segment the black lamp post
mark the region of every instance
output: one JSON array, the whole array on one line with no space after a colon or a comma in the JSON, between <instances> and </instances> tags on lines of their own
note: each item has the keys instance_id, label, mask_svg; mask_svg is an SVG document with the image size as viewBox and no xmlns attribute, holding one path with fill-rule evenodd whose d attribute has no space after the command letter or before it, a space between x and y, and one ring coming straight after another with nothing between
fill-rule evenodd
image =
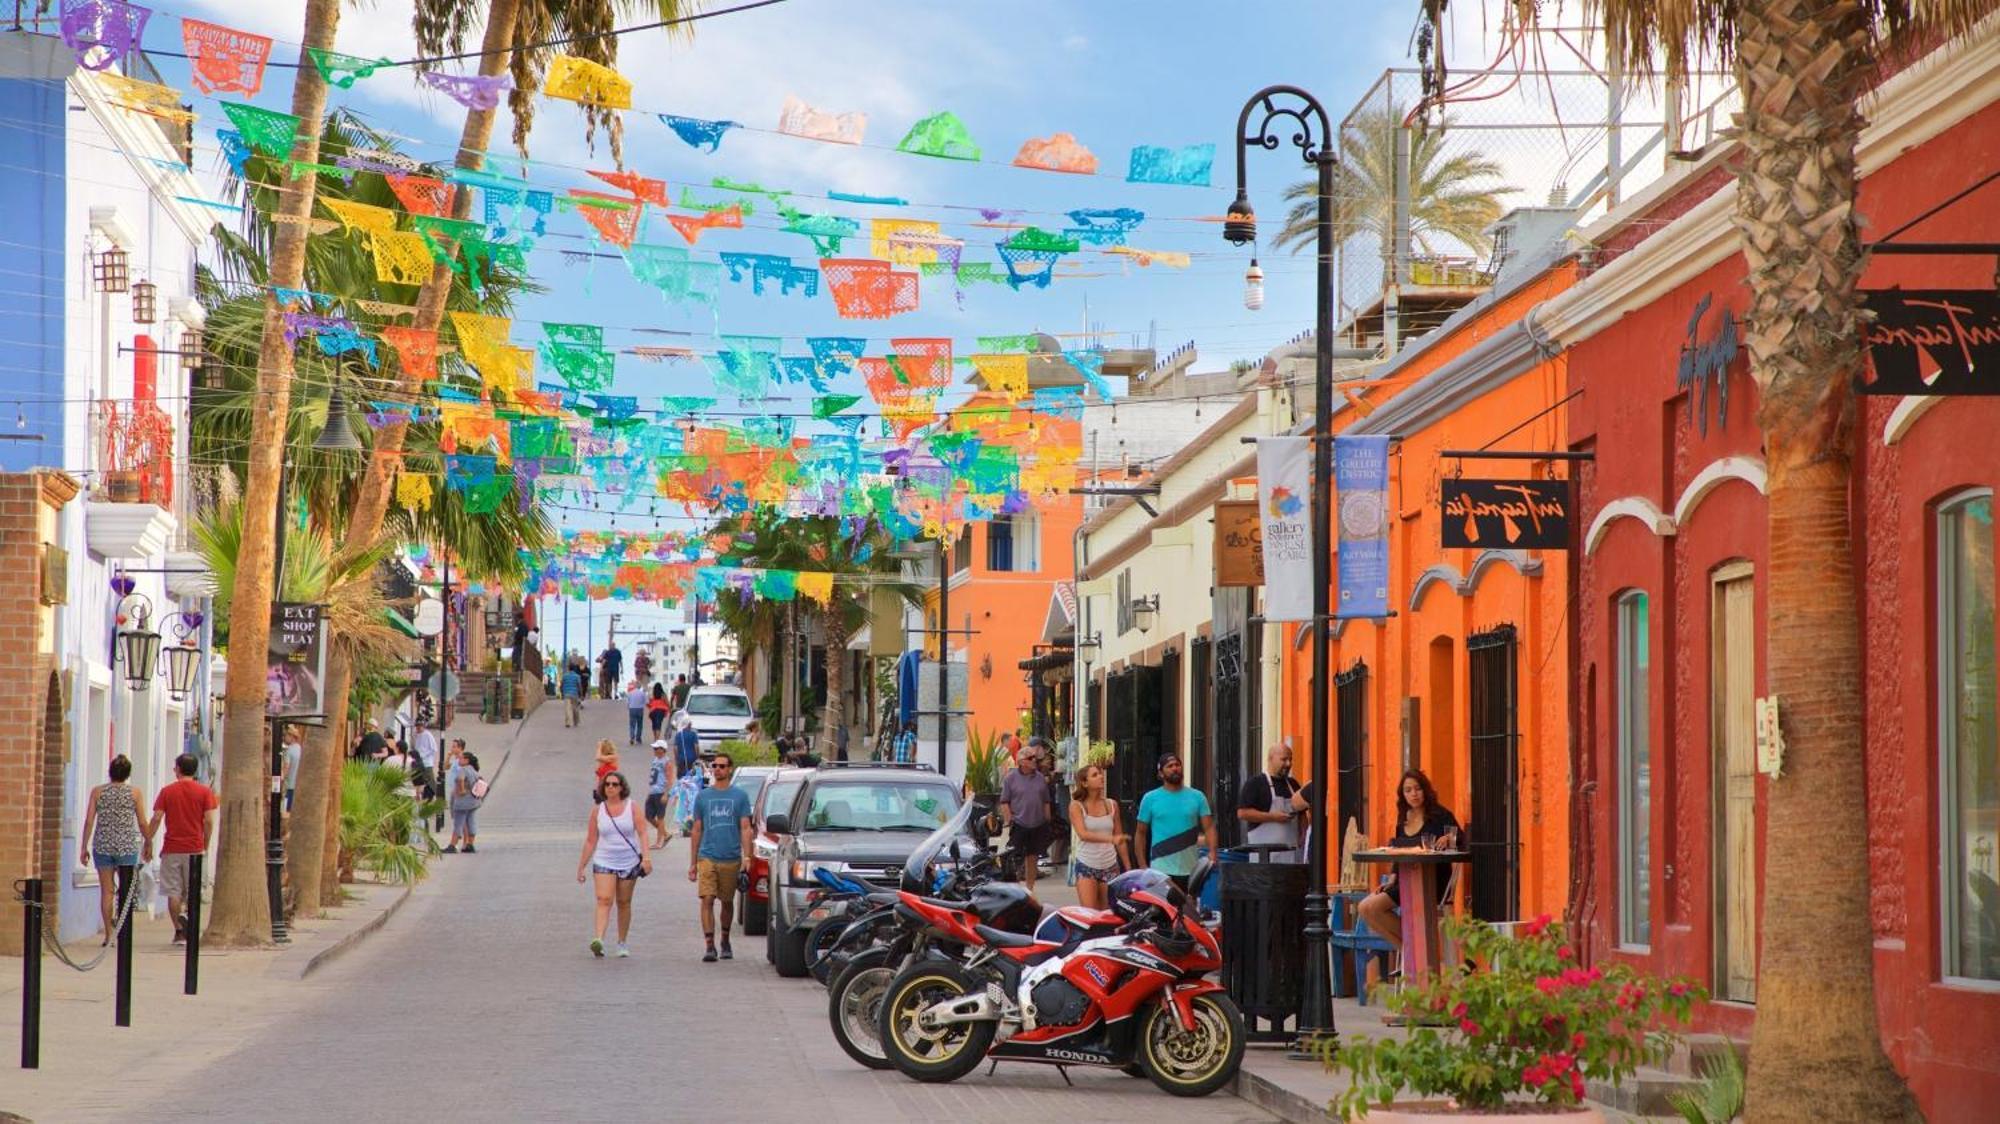
<instances>
[{"instance_id":1,"label":"black lamp post","mask_svg":"<svg viewBox=\"0 0 2000 1124\"><path fill-rule=\"evenodd\" d=\"M1282 131L1317 174L1317 259L1312 504L1313 550L1313 638L1310 753L1313 783L1309 809L1316 843L1309 850L1310 878L1305 905L1306 958L1303 995L1297 1025L1301 1047L1334 1030L1331 1008L1326 843L1337 836L1327 830L1325 811L1329 782L1329 655L1325 637L1330 615L1331 545L1331 451L1333 296L1333 179L1338 147L1325 107L1306 91L1291 85L1272 85L1252 95L1239 116L1236 147L1236 197L1227 210L1223 237L1236 246L1254 242L1257 230L1245 183L1245 153L1250 146L1277 150ZM1250 130L1252 114L1262 114L1254 133Z\"/></svg>"}]
</instances>

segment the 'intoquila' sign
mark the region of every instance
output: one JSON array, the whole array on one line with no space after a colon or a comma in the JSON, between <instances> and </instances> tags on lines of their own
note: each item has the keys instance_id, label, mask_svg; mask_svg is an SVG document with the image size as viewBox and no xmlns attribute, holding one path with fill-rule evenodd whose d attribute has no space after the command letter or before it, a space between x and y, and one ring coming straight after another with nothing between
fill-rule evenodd
<instances>
[{"instance_id":1,"label":"'intoquila' sign","mask_svg":"<svg viewBox=\"0 0 2000 1124\"><path fill-rule=\"evenodd\" d=\"M1889 290L1863 292L1864 305L1875 317L1863 332L1873 371L1872 381L1857 375L1857 390L1861 393L1965 396L2000 395L2000 292L1977 290Z\"/></svg>"},{"instance_id":2,"label":"'intoquila' sign","mask_svg":"<svg viewBox=\"0 0 2000 1124\"><path fill-rule=\"evenodd\" d=\"M1449 548L1520 548L1567 549L1568 543L1569 482L1565 480L1493 480L1448 478L1440 482L1443 505L1442 546Z\"/></svg>"}]
</instances>

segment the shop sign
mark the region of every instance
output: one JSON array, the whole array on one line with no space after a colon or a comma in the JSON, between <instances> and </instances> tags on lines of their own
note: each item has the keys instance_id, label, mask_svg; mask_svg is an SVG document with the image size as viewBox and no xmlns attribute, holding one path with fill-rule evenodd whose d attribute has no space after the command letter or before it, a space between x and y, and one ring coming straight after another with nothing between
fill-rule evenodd
<instances>
[{"instance_id":1,"label":"shop sign","mask_svg":"<svg viewBox=\"0 0 2000 1124\"><path fill-rule=\"evenodd\" d=\"M1219 501L1214 507L1214 569L1217 587L1258 586L1264 584L1262 525L1256 500Z\"/></svg>"},{"instance_id":2,"label":"shop sign","mask_svg":"<svg viewBox=\"0 0 2000 1124\"><path fill-rule=\"evenodd\" d=\"M1500 549L1566 549L1569 544L1569 482L1565 480L1495 480L1451 478L1440 482L1443 507L1442 546L1449 548Z\"/></svg>"},{"instance_id":3,"label":"shop sign","mask_svg":"<svg viewBox=\"0 0 2000 1124\"><path fill-rule=\"evenodd\" d=\"M272 605L266 676L268 718L302 720L324 716L322 688L325 678L325 606L319 604L279 603Z\"/></svg>"},{"instance_id":4,"label":"shop sign","mask_svg":"<svg viewBox=\"0 0 2000 1124\"><path fill-rule=\"evenodd\" d=\"M1891 289L1863 292L1863 303L1874 319L1863 331L1873 376L1871 381L1857 376L1857 392L1874 395L2000 396L2000 290L1917 290Z\"/></svg>"},{"instance_id":5,"label":"shop sign","mask_svg":"<svg viewBox=\"0 0 2000 1124\"><path fill-rule=\"evenodd\" d=\"M1718 429L1726 428L1729 397L1728 371L1740 353L1740 334L1734 313L1725 307L1708 337L1702 336L1702 322L1713 302L1713 294L1706 294L1698 302L1689 318L1677 368L1677 390L1686 394L1700 434L1706 437L1710 392L1713 385Z\"/></svg>"}]
</instances>

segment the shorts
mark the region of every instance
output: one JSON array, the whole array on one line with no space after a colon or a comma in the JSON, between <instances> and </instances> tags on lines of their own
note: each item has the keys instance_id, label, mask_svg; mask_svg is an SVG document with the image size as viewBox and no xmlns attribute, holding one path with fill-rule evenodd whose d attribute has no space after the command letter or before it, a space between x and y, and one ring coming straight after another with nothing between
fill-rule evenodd
<instances>
[{"instance_id":1,"label":"shorts","mask_svg":"<svg viewBox=\"0 0 2000 1124\"><path fill-rule=\"evenodd\" d=\"M135 867L139 865L139 856L135 854L109 855L98 853L93 855L93 867L100 871L118 867Z\"/></svg>"},{"instance_id":2,"label":"shorts","mask_svg":"<svg viewBox=\"0 0 2000 1124\"><path fill-rule=\"evenodd\" d=\"M741 861L724 861L700 858L697 863L697 894L703 898L721 898L731 896L736 892L738 879L742 865Z\"/></svg>"},{"instance_id":3,"label":"shorts","mask_svg":"<svg viewBox=\"0 0 2000 1124\"><path fill-rule=\"evenodd\" d=\"M1107 883L1121 873L1120 867L1116 865L1103 868L1092 867L1078 860L1075 864L1075 874L1078 879L1090 879Z\"/></svg>"},{"instance_id":4,"label":"shorts","mask_svg":"<svg viewBox=\"0 0 2000 1124\"><path fill-rule=\"evenodd\" d=\"M1051 824L1047 823L1031 826L1026 826L1016 823L1009 828L1009 853L1022 856L1041 856L1049 845L1052 835Z\"/></svg>"},{"instance_id":5,"label":"shorts","mask_svg":"<svg viewBox=\"0 0 2000 1124\"><path fill-rule=\"evenodd\" d=\"M184 899L188 897L187 888L189 880L189 861L192 857L192 853L171 853L160 856L160 886L163 893L169 898Z\"/></svg>"},{"instance_id":6,"label":"shorts","mask_svg":"<svg viewBox=\"0 0 2000 1124\"><path fill-rule=\"evenodd\" d=\"M462 809L453 809L451 813L454 835L462 835L468 837L476 836L475 824L476 808Z\"/></svg>"},{"instance_id":7,"label":"shorts","mask_svg":"<svg viewBox=\"0 0 2000 1124\"><path fill-rule=\"evenodd\" d=\"M646 798L644 809L644 817L649 820L657 820L664 819L665 813L666 798L664 793L649 793Z\"/></svg>"},{"instance_id":8,"label":"shorts","mask_svg":"<svg viewBox=\"0 0 2000 1124\"><path fill-rule=\"evenodd\" d=\"M628 870L623 870L594 863L591 868L593 874L606 874L613 875L624 881L636 881L640 876L639 872L641 868L638 863Z\"/></svg>"}]
</instances>

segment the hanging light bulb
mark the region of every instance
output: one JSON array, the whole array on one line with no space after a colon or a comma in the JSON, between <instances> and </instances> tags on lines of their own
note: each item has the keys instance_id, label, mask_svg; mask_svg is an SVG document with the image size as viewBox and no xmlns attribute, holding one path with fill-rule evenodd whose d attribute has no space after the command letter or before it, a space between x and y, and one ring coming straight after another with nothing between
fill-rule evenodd
<instances>
[{"instance_id":1,"label":"hanging light bulb","mask_svg":"<svg viewBox=\"0 0 2000 1124\"><path fill-rule=\"evenodd\" d=\"M1245 276L1244 304L1246 308L1253 311L1261 309L1264 302L1264 274L1257 260L1253 257Z\"/></svg>"},{"instance_id":2,"label":"hanging light bulb","mask_svg":"<svg viewBox=\"0 0 2000 1124\"><path fill-rule=\"evenodd\" d=\"M28 427L28 422L25 416L24 407L17 404L17 417L16 421L17 429L25 431Z\"/></svg>"}]
</instances>

